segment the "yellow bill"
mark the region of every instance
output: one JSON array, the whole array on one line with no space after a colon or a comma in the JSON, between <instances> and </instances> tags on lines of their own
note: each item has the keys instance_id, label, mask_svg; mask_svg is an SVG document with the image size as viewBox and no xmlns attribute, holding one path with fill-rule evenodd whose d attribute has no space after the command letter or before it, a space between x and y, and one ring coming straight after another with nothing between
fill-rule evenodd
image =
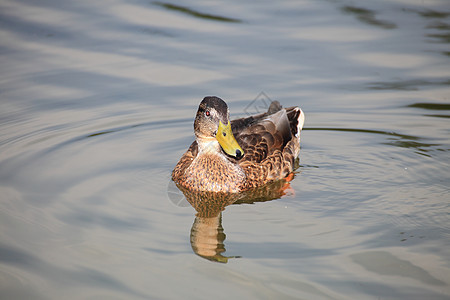
<instances>
[{"instance_id":1,"label":"yellow bill","mask_svg":"<svg viewBox=\"0 0 450 300\"><path fill-rule=\"evenodd\" d=\"M239 145L234 136L231 129L231 125L229 121L227 125L224 125L220 120L218 130L216 136L216 138L224 151L229 155L235 157L239 158L243 156L244 154L243 150L242 149Z\"/></svg>"}]
</instances>

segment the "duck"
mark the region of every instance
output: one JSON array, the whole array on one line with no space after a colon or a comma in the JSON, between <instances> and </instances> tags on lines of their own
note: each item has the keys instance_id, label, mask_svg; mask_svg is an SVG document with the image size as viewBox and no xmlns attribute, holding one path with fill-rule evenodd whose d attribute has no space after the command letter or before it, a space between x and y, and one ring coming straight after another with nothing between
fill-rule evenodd
<instances>
[{"instance_id":1,"label":"duck","mask_svg":"<svg viewBox=\"0 0 450 300\"><path fill-rule=\"evenodd\" d=\"M297 106L283 108L278 101L272 101L266 112L236 119L230 121L229 108L225 101L216 96L206 96L200 103L194 121L194 129L195 139L188 149L182 156L172 172L172 179L179 187L195 192L234 193L244 192L291 176L296 166L296 160L300 151L300 137L305 119L303 111Z\"/></svg>"}]
</instances>

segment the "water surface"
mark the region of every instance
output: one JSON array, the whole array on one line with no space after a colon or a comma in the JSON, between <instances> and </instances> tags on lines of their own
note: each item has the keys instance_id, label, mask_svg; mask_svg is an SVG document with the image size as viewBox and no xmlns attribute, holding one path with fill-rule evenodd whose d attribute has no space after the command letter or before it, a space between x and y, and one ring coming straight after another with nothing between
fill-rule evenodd
<instances>
[{"instance_id":1,"label":"water surface","mask_svg":"<svg viewBox=\"0 0 450 300\"><path fill-rule=\"evenodd\" d=\"M450 8L446 1L307 1L219 2L83 1L5 1L0 2L0 298L5 299L250 299L448 299L450 295L450 124L450 69L449 52ZM170 172L193 139L193 119L199 102L205 95L216 95L228 101L232 118L262 111L272 99L286 106L300 105L306 115L299 165L294 178L280 194L228 203L197 212L170 181ZM204 241L211 243L213 252L205 252Z\"/></svg>"}]
</instances>

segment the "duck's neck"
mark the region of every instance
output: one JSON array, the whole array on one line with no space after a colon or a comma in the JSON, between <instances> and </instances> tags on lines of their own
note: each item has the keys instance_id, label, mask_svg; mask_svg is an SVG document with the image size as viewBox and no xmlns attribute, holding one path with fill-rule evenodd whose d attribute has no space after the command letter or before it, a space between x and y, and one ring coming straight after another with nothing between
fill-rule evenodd
<instances>
[{"instance_id":1,"label":"duck's neck","mask_svg":"<svg viewBox=\"0 0 450 300\"><path fill-rule=\"evenodd\" d=\"M218 155L222 154L223 155L219 142L214 138L203 138L197 137L196 139L198 146L199 153L206 154L214 154Z\"/></svg>"},{"instance_id":2,"label":"duck's neck","mask_svg":"<svg viewBox=\"0 0 450 300\"><path fill-rule=\"evenodd\" d=\"M194 188L201 191L222 192L238 192L245 179L245 174L241 167L228 159L221 149L220 145L216 139L201 139L197 138L197 141L199 152L186 171L188 172L187 179Z\"/></svg>"}]
</instances>

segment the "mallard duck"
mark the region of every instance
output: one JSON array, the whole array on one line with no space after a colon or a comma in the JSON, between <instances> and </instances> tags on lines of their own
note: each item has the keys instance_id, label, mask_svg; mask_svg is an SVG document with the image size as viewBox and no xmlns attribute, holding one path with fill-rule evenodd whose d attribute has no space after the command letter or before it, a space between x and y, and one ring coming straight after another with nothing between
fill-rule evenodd
<instances>
[{"instance_id":1,"label":"mallard duck","mask_svg":"<svg viewBox=\"0 0 450 300\"><path fill-rule=\"evenodd\" d=\"M194 123L195 140L181 158L171 174L174 182L182 187L193 191L235 193L241 192L285 178L294 170L295 161L299 154L300 146L300 133L304 123L304 114L300 108L296 107L284 108L276 101L272 102L267 112L260 114L234 120L230 122L228 106L222 99L214 96L204 97L199 106Z\"/></svg>"}]
</instances>

